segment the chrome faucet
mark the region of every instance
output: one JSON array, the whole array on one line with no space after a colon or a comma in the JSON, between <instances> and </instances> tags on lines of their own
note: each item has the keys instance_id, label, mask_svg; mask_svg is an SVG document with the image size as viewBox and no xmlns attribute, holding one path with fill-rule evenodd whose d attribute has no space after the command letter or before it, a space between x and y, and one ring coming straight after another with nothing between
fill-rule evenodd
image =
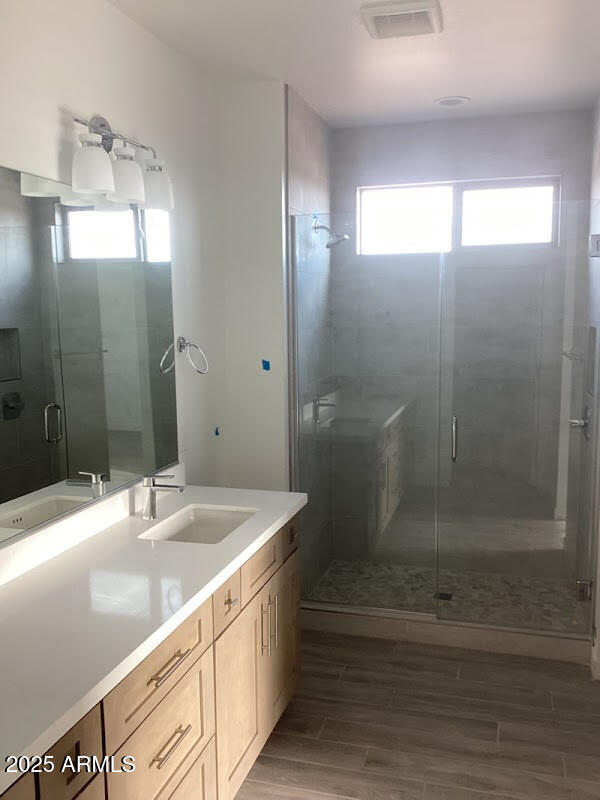
<instances>
[{"instance_id":1,"label":"chrome faucet","mask_svg":"<svg viewBox=\"0 0 600 800\"><path fill-rule=\"evenodd\" d=\"M144 498L143 502L142 519L148 521L157 519L156 502L156 496L158 492L183 492L185 487L183 485L165 484L157 484L156 480L160 478L165 479L174 479L173 475L162 474L164 475L147 476L143 478Z\"/></svg>"},{"instance_id":2,"label":"chrome faucet","mask_svg":"<svg viewBox=\"0 0 600 800\"><path fill-rule=\"evenodd\" d=\"M97 498L105 495L107 490L107 475L103 473L97 473L85 471L78 471L79 475L90 477L90 481L84 480L66 480L66 485L73 486L91 486L93 499L97 499Z\"/></svg>"}]
</instances>

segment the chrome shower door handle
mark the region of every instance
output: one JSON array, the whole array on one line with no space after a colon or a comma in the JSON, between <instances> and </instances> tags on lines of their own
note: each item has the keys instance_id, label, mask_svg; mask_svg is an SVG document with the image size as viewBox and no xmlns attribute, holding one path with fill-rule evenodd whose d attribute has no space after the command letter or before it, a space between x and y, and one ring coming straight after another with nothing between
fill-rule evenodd
<instances>
[{"instance_id":1,"label":"chrome shower door handle","mask_svg":"<svg viewBox=\"0 0 600 800\"><path fill-rule=\"evenodd\" d=\"M452 415L452 424L451 428L452 432L451 437L451 457L453 462L457 462L458 450L458 419L456 415Z\"/></svg>"},{"instance_id":2,"label":"chrome shower door handle","mask_svg":"<svg viewBox=\"0 0 600 800\"><path fill-rule=\"evenodd\" d=\"M53 402L49 402L44 408L44 430L46 442L50 444L56 444L62 440L62 411L61 406ZM50 435L49 412L55 409L57 417L57 432L55 437L51 437Z\"/></svg>"}]
</instances>

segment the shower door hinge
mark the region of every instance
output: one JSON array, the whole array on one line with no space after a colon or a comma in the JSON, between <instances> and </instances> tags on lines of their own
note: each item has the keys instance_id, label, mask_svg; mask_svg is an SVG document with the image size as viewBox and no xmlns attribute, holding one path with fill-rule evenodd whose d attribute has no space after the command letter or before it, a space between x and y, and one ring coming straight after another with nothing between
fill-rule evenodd
<instances>
[{"instance_id":1,"label":"shower door hinge","mask_svg":"<svg viewBox=\"0 0 600 800\"><path fill-rule=\"evenodd\" d=\"M581 579L576 579L576 591L577 601L584 602L591 602L592 598L593 583L591 580Z\"/></svg>"}]
</instances>

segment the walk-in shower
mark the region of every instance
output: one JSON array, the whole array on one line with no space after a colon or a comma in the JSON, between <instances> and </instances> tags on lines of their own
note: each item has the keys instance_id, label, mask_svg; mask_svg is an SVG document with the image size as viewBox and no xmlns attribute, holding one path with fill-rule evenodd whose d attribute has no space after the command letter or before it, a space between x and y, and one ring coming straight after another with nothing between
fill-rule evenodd
<instances>
[{"instance_id":1,"label":"walk-in shower","mask_svg":"<svg viewBox=\"0 0 600 800\"><path fill-rule=\"evenodd\" d=\"M444 252L361 254L354 214L292 217L296 309L297 438L296 487L310 494L302 531L303 599L308 607L426 613L445 620L588 637L592 607L586 592L592 569L592 536L589 510L591 449L583 428L570 425L593 406L595 390L595 330L587 327L585 224L589 210L586 203L562 203L558 236L558 210L553 216L551 242L466 246L456 241L456 222ZM348 231L348 246L332 249L320 232Z\"/></svg>"}]
</instances>

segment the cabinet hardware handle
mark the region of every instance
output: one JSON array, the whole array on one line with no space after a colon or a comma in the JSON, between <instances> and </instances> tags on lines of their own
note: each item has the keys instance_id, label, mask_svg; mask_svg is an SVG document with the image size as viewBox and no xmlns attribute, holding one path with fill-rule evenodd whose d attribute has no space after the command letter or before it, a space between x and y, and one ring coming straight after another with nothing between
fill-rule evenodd
<instances>
[{"instance_id":1,"label":"cabinet hardware handle","mask_svg":"<svg viewBox=\"0 0 600 800\"><path fill-rule=\"evenodd\" d=\"M190 654L191 652L191 648L186 649L183 653L179 648L165 665L158 670L155 674L151 676L147 683L149 685L154 682L156 688L160 687Z\"/></svg>"},{"instance_id":2,"label":"cabinet hardware handle","mask_svg":"<svg viewBox=\"0 0 600 800\"><path fill-rule=\"evenodd\" d=\"M270 600L270 604L272 604L275 610L275 634L273 638L276 649L279 645L279 596L277 593L273 601Z\"/></svg>"},{"instance_id":3,"label":"cabinet hardware handle","mask_svg":"<svg viewBox=\"0 0 600 800\"><path fill-rule=\"evenodd\" d=\"M160 755L161 751L152 759L149 766L151 767L153 764L157 763L157 769L161 769L192 729L192 725L190 724L184 729L180 724L175 731L165 744L163 748L168 746L173 739L176 739L164 755Z\"/></svg>"},{"instance_id":4,"label":"cabinet hardware handle","mask_svg":"<svg viewBox=\"0 0 600 800\"><path fill-rule=\"evenodd\" d=\"M292 543L296 541L297 537L297 532L296 527L297 526L293 525L290 528L290 534L289 539L290 543Z\"/></svg>"},{"instance_id":5,"label":"cabinet hardware handle","mask_svg":"<svg viewBox=\"0 0 600 800\"><path fill-rule=\"evenodd\" d=\"M458 452L458 419L456 415L452 416L451 433L451 458L453 462L457 462Z\"/></svg>"},{"instance_id":6,"label":"cabinet hardware handle","mask_svg":"<svg viewBox=\"0 0 600 800\"><path fill-rule=\"evenodd\" d=\"M232 610L231 609L239 604L239 599L237 598L231 598L229 597L225 599L224 604L227 608L227 612L225 613L227 613Z\"/></svg>"},{"instance_id":7,"label":"cabinet hardware handle","mask_svg":"<svg viewBox=\"0 0 600 800\"><path fill-rule=\"evenodd\" d=\"M263 655L266 650L267 654L270 658L272 652L271 621L272 617L271 608L271 602L269 601L266 608L261 603L261 651ZM264 645L264 620L265 614L268 618L268 644Z\"/></svg>"}]
</instances>

